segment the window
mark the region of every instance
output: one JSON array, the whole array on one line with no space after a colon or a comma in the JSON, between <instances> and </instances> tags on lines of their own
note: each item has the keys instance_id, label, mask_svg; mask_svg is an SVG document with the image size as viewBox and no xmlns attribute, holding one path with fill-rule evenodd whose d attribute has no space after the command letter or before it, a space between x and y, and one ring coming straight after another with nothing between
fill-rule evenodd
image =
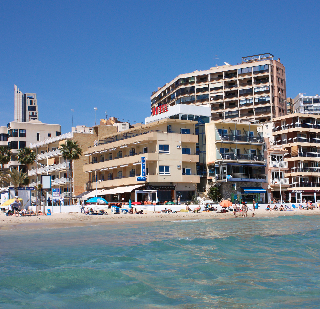
<instances>
[{"instance_id":1,"label":"window","mask_svg":"<svg viewBox=\"0 0 320 309\"><path fill-rule=\"evenodd\" d=\"M25 148L26 146L26 141L19 141L19 149Z\"/></svg>"},{"instance_id":2,"label":"window","mask_svg":"<svg viewBox=\"0 0 320 309\"><path fill-rule=\"evenodd\" d=\"M13 129L9 131L9 136L12 137L18 137L18 130L17 129Z\"/></svg>"},{"instance_id":3,"label":"window","mask_svg":"<svg viewBox=\"0 0 320 309\"><path fill-rule=\"evenodd\" d=\"M113 175L114 174L110 173L108 175L108 180L113 180Z\"/></svg>"},{"instance_id":4,"label":"window","mask_svg":"<svg viewBox=\"0 0 320 309\"><path fill-rule=\"evenodd\" d=\"M148 153L148 147L144 147L143 149L143 153Z\"/></svg>"},{"instance_id":5,"label":"window","mask_svg":"<svg viewBox=\"0 0 320 309\"><path fill-rule=\"evenodd\" d=\"M117 155L117 158L122 158L122 151L119 151Z\"/></svg>"},{"instance_id":6,"label":"window","mask_svg":"<svg viewBox=\"0 0 320 309\"><path fill-rule=\"evenodd\" d=\"M61 134L61 132L56 131L56 136L60 136Z\"/></svg>"},{"instance_id":7,"label":"window","mask_svg":"<svg viewBox=\"0 0 320 309\"><path fill-rule=\"evenodd\" d=\"M37 141L40 141L40 133L37 133Z\"/></svg>"},{"instance_id":8,"label":"window","mask_svg":"<svg viewBox=\"0 0 320 309\"><path fill-rule=\"evenodd\" d=\"M135 177L135 169L132 169L129 173L129 177Z\"/></svg>"},{"instance_id":9,"label":"window","mask_svg":"<svg viewBox=\"0 0 320 309\"><path fill-rule=\"evenodd\" d=\"M168 166L159 166L159 174L162 175L170 175L170 167Z\"/></svg>"},{"instance_id":10,"label":"window","mask_svg":"<svg viewBox=\"0 0 320 309\"><path fill-rule=\"evenodd\" d=\"M28 106L28 111L36 111L36 106Z\"/></svg>"},{"instance_id":11,"label":"window","mask_svg":"<svg viewBox=\"0 0 320 309\"><path fill-rule=\"evenodd\" d=\"M10 148L13 149L18 149L18 141L11 141L10 144Z\"/></svg>"},{"instance_id":12,"label":"window","mask_svg":"<svg viewBox=\"0 0 320 309\"><path fill-rule=\"evenodd\" d=\"M51 133L48 133L48 137L51 137Z\"/></svg>"},{"instance_id":13,"label":"window","mask_svg":"<svg viewBox=\"0 0 320 309\"><path fill-rule=\"evenodd\" d=\"M19 137L26 137L26 130L22 129L20 129L19 132Z\"/></svg>"},{"instance_id":14,"label":"window","mask_svg":"<svg viewBox=\"0 0 320 309\"><path fill-rule=\"evenodd\" d=\"M135 148L132 148L129 153L130 156L134 156L135 154Z\"/></svg>"},{"instance_id":15,"label":"window","mask_svg":"<svg viewBox=\"0 0 320 309\"><path fill-rule=\"evenodd\" d=\"M118 177L118 179L121 179L122 177L122 171L118 171L118 175L117 173Z\"/></svg>"},{"instance_id":16,"label":"window","mask_svg":"<svg viewBox=\"0 0 320 309\"><path fill-rule=\"evenodd\" d=\"M107 160L112 160L113 158L112 157L112 153L109 154L109 159Z\"/></svg>"},{"instance_id":17,"label":"window","mask_svg":"<svg viewBox=\"0 0 320 309\"><path fill-rule=\"evenodd\" d=\"M159 153L169 153L169 145L159 145Z\"/></svg>"},{"instance_id":18,"label":"window","mask_svg":"<svg viewBox=\"0 0 320 309\"><path fill-rule=\"evenodd\" d=\"M180 130L180 134L190 134L190 129L181 128Z\"/></svg>"},{"instance_id":19,"label":"window","mask_svg":"<svg viewBox=\"0 0 320 309\"><path fill-rule=\"evenodd\" d=\"M191 168L182 168L182 175L191 175Z\"/></svg>"},{"instance_id":20,"label":"window","mask_svg":"<svg viewBox=\"0 0 320 309\"><path fill-rule=\"evenodd\" d=\"M97 163L98 162L98 158L97 157L93 157L92 159L92 163Z\"/></svg>"},{"instance_id":21,"label":"window","mask_svg":"<svg viewBox=\"0 0 320 309\"><path fill-rule=\"evenodd\" d=\"M182 148L182 154L186 154L190 155L191 153L191 148Z\"/></svg>"},{"instance_id":22,"label":"window","mask_svg":"<svg viewBox=\"0 0 320 309\"><path fill-rule=\"evenodd\" d=\"M228 135L228 130L226 129L218 129L218 134L219 132L220 136L224 136Z\"/></svg>"},{"instance_id":23,"label":"window","mask_svg":"<svg viewBox=\"0 0 320 309\"><path fill-rule=\"evenodd\" d=\"M0 141L8 141L8 134L0 134Z\"/></svg>"}]
</instances>

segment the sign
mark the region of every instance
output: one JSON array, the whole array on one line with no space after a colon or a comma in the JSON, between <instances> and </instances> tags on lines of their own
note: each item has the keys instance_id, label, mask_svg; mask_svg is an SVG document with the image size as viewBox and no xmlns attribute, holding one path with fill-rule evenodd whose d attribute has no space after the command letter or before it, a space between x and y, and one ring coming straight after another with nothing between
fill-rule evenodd
<instances>
[{"instance_id":1,"label":"sign","mask_svg":"<svg viewBox=\"0 0 320 309\"><path fill-rule=\"evenodd\" d=\"M141 157L141 176L139 176L137 177L137 181L146 181L146 164L145 157Z\"/></svg>"},{"instance_id":2,"label":"sign","mask_svg":"<svg viewBox=\"0 0 320 309\"><path fill-rule=\"evenodd\" d=\"M152 116L153 116L164 113L168 111L168 105L166 104L162 104L164 105L161 105L157 107L153 107L152 110Z\"/></svg>"},{"instance_id":3,"label":"sign","mask_svg":"<svg viewBox=\"0 0 320 309\"><path fill-rule=\"evenodd\" d=\"M15 190L13 189L22 190L31 190L31 191L36 189L33 187L19 187L17 188L13 187L9 187L10 190Z\"/></svg>"},{"instance_id":4,"label":"sign","mask_svg":"<svg viewBox=\"0 0 320 309\"><path fill-rule=\"evenodd\" d=\"M51 176L49 175L42 175L41 178L42 189L51 189Z\"/></svg>"},{"instance_id":5,"label":"sign","mask_svg":"<svg viewBox=\"0 0 320 309\"><path fill-rule=\"evenodd\" d=\"M53 200L59 200L60 198L60 189L56 188L52 189L52 196Z\"/></svg>"}]
</instances>

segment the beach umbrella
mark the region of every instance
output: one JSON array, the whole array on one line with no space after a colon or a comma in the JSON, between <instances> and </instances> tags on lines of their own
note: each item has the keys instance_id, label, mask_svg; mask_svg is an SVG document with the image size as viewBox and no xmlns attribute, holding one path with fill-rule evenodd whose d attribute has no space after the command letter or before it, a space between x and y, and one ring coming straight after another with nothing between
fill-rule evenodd
<instances>
[{"instance_id":1,"label":"beach umbrella","mask_svg":"<svg viewBox=\"0 0 320 309\"><path fill-rule=\"evenodd\" d=\"M8 199L8 200L4 202L1 206L2 207L8 206L12 204L17 200L15 199ZM18 199L21 204L23 203L23 199L22 198L18 198Z\"/></svg>"},{"instance_id":2,"label":"beach umbrella","mask_svg":"<svg viewBox=\"0 0 320 309\"><path fill-rule=\"evenodd\" d=\"M130 204L135 205L141 205L141 202L133 202Z\"/></svg>"},{"instance_id":3,"label":"beach umbrella","mask_svg":"<svg viewBox=\"0 0 320 309\"><path fill-rule=\"evenodd\" d=\"M223 200L220 204L220 206L224 207L225 208L229 208L227 207L232 206L232 202L227 200Z\"/></svg>"},{"instance_id":4,"label":"beach umbrella","mask_svg":"<svg viewBox=\"0 0 320 309\"><path fill-rule=\"evenodd\" d=\"M88 203L93 203L104 204L108 204L108 203L104 198L100 197L94 197L89 199L85 202Z\"/></svg>"}]
</instances>

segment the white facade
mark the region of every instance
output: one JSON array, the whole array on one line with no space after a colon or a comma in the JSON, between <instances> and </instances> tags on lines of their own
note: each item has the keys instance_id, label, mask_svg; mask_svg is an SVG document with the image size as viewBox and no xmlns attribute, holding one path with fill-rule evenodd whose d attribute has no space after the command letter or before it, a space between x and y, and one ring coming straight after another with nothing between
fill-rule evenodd
<instances>
[{"instance_id":1,"label":"white facade","mask_svg":"<svg viewBox=\"0 0 320 309\"><path fill-rule=\"evenodd\" d=\"M16 85L14 85L14 121L21 122L27 122L39 119L38 108L37 102L36 93L22 93Z\"/></svg>"},{"instance_id":2,"label":"white facade","mask_svg":"<svg viewBox=\"0 0 320 309\"><path fill-rule=\"evenodd\" d=\"M320 97L319 95L311 96L307 96L302 93L299 93L294 99L293 108L293 112L295 113L314 114L320 114Z\"/></svg>"}]
</instances>

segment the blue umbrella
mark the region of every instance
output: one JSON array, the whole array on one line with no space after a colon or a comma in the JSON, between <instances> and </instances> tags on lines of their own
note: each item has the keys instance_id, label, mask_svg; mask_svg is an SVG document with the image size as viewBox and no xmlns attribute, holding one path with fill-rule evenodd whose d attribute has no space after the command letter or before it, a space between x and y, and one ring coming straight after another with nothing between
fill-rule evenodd
<instances>
[{"instance_id":1,"label":"blue umbrella","mask_svg":"<svg viewBox=\"0 0 320 309\"><path fill-rule=\"evenodd\" d=\"M98 197L94 197L89 199L85 202L90 203L97 203L104 204L108 204L108 203L104 198Z\"/></svg>"}]
</instances>

